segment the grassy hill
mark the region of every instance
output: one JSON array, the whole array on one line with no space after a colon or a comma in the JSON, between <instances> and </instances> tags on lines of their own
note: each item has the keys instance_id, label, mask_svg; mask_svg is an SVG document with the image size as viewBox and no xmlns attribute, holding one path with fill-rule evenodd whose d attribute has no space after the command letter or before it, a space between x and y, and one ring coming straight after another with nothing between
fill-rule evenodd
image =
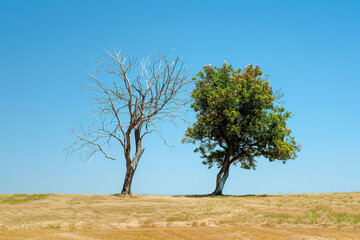
<instances>
[{"instance_id":1,"label":"grassy hill","mask_svg":"<svg viewBox=\"0 0 360 240\"><path fill-rule=\"evenodd\" d=\"M223 239L360 239L360 193L330 193L324 194L266 195L232 196L160 196L138 195L129 196L109 195L78 195L56 194L22 194L0 195L0 239Z\"/></svg>"}]
</instances>

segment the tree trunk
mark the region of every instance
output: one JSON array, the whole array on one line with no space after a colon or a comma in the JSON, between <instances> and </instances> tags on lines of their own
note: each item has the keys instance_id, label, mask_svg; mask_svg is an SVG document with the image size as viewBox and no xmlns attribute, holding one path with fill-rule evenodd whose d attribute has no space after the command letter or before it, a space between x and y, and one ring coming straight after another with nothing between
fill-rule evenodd
<instances>
[{"instance_id":1,"label":"tree trunk","mask_svg":"<svg viewBox=\"0 0 360 240\"><path fill-rule=\"evenodd\" d=\"M131 186L133 178L135 171L136 170L131 167L127 169L123 186L121 194L126 195L130 195L131 193Z\"/></svg>"},{"instance_id":2,"label":"tree trunk","mask_svg":"<svg viewBox=\"0 0 360 240\"><path fill-rule=\"evenodd\" d=\"M127 165L127 168L125 177L123 187L121 194L126 195L132 194L131 193L131 186L134 174L141 156L143 153L145 149L140 149L138 153L137 151L136 153L132 160L130 165Z\"/></svg>"},{"instance_id":3,"label":"tree trunk","mask_svg":"<svg viewBox=\"0 0 360 240\"><path fill-rule=\"evenodd\" d=\"M132 160L130 162L130 157L129 153L128 155L125 154L127 164L126 165L127 170L126 171L125 178L122 191L121 190L121 194L126 195L130 195L131 193L131 186L134 174L140 159L145 149L142 148L141 135L140 136L141 130L141 125L139 125L139 127L135 129L134 133L135 137L136 147L136 151L134 156ZM128 151L130 152L130 147Z\"/></svg>"},{"instance_id":4,"label":"tree trunk","mask_svg":"<svg viewBox=\"0 0 360 240\"><path fill-rule=\"evenodd\" d=\"M229 175L229 172L230 164L225 165L227 166L222 167L218 174L217 175L216 183L216 187L214 191L211 195L222 195L222 190L223 192L224 185Z\"/></svg>"}]
</instances>

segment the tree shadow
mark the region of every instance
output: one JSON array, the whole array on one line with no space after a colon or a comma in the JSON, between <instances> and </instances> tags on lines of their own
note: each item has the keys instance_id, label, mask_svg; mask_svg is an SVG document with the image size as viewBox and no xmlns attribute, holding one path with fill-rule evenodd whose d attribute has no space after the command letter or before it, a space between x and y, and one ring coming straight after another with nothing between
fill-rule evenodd
<instances>
[{"instance_id":1,"label":"tree shadow","mask_svg":"<svg viewBox=\"0 0 360 240\"><path fill-rule=\"evenodd\" d=\"M270 197L274 195L261 194L257 195L255 194L237 195L218 195L206 194L204 195L176 195L173 197L180 197L197 198L211 197L214 198L231 198L235 197L238 198L247 198Z\"/></svg>"}]
</instances>

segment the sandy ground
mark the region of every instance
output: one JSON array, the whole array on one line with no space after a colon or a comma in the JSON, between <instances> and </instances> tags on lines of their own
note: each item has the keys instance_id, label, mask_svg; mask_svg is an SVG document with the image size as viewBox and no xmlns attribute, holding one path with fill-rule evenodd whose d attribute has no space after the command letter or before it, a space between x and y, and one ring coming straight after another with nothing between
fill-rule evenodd
<instances>
[{"instance_id":1,"label":"sandy ground","mask_svg":"<svg viewBox=\"0 0 360 240\"><path fill-rule=\"evenodd\" d=\"M201 196L156 196L138 195L130 196L106 195L74 195L52 194L39 195L35 194L0 195L0 239L360 239L360 193L332 193L326 194L268 195L244 196L221 196L217 197Z\"/></svg>"}]
</instances>

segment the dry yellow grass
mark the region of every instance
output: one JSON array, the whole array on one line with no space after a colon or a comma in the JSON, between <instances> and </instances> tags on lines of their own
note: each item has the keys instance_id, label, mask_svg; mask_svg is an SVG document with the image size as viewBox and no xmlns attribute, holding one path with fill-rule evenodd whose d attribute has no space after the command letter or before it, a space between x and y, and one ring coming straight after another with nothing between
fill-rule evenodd
<instances>
[{"instance_id":1,"label":"dry yellow grass","mask_svg":"<svg viewBox=\"0 0 360 240\"><path fill-rule=\"evenodd\" d=\"M264 195L250 196L221 196L217 197L201 196L153 196L141 195L127 196L105 195L70 195L56 194L36 195L32 194L0 195L0 239L360 239L360 193L333 193L329 194Z\"/></svg>"}]
</instances>

